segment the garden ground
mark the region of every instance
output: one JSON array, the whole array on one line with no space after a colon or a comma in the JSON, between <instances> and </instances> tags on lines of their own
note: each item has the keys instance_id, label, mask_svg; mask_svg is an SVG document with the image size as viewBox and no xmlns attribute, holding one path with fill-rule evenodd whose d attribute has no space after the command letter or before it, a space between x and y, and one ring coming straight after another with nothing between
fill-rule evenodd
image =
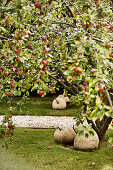
<instances>
[{"instance_id":1,"label":"garden ground","mask_svg":"<svg viewBox=\"0 0 113 170\"><path fill-rule=\"evenodd\" d=\"M55 143L53 138L54 132L56 130L50 129L30 129L16 128L15 133L13 137L8 139L5 139L7 144L8 144L8 149L1 147L0 148L0 170L7 170L5 169L12 170L32 170L43 170L47 169L56 170L88 170L92 169L101 170L113 170L113 150L112 146L108 143L105 142L100 145L99 149L93 152L85 152L72 149ZM113 136L113 131L108 130L110 131L107 132L107 137ZM94 167L92 164L94 161L96 164ZM50 147L50 149L47 148ZM1 143L3 142L2 140Z\"/></svg>"},{"instance_id":2,"label":"garden ground","mask_svg":"<svg viewBox=\"0 0 113 170\"><path fill-rule=\"evenodd\" d=\"M0 140L0 170L44 170L48 169L53 170L88 170L92 169L101 170L113 170L113 150L112 145L107 142L101 143L99 149L92 152L85 152L76 150L71 147L61 145L55 143L54 138L54 133L55 129L32 129L16 128L15 131L14 136L5 138L6 141ZM51 104L53 97L41 98L32 97L28 103L23 107L23 105L21 110L20 115L27 115L44 116L42 115L51 116L75 116L79 114L80 108L74 107L76 106L69 107L65 110L59 110L59 111L51 109ZM0 108L0 114L5 113L6 107L5 103L1 103ZM113 137L113 131L109 130L107 132L107 138ZM19 112L15 108L14 115L19 115ZM92 165L93 162L96 162L95 166ZM5 147L1 147L3 146L5 141ZM15 101L12 105L15 106Z\"/></svg>"}]
</instances>

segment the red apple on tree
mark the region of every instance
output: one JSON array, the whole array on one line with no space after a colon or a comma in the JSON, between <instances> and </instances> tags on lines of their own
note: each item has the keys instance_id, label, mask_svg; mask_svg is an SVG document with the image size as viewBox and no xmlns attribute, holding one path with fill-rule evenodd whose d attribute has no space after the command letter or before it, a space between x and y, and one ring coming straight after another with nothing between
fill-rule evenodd
<instances>
[{"instance_id":1,"label":"red apple on tree","mask_svg":"<svg viewBox=\"0 0 113 170\"><path fill-rule=\"evenodd\" d=\"M40 72L42 76L43 74L44 76L45 72L43 70Z\"/></svg>"},{"instance_id":2,"label":"red apple on tree","mask_svg":"<svg viewBox=\"0 0 113 170\"><path fill-rule=\"evenodd\" d=\"M42 36L42 41L46 41L47 38L44 36Z\"/></svg>"},{"instance_id":3,"label":"red apple on tree","mask_svg":"<svg viewBox=\"0 0 113 170\"><path fill-rule=\"evenodd\" d=\"M32 47L31 43L30 45L29 43L27 46L28 49L31 49Z\"/></svg>"},{"instance_id":4,"label":"red apple on tree","mask_svg":"<svg viewBox=\"0 0 113 170\"><path fill-rule=\"evenodd\" d=\"M13 51L17 54L19 54L19 50L17 49L16 49Z\"/></svg>"},{"instance_id":5,"label":"red apple on tree","mask_svg":"<svg viewBox=\"0 0 113 170\"><path fill-rule=\"evenodd\" d=\"M44 94L44 90L39 90L38 94L41 95L43 95Z\"/></svg>"},{"instance_id":6,"label":"red apple on tree","mask_svg":"<svg viewBox=\"0 0 113 170\"><path fill-rule=\"evenodd\" d=\"M42 63L43 65L47 65L48 63L48 61L47 60L43 60Z\"/></svg>"},{"instance_id":7,"label":"red apple on tree","mask_svg":"<svg viewBox=\"0 0 113 170\"><path fill-rule=\"evenodd\" d=\"M78 72L78 70L75 66L74 71L74 72Z\"/></svg>"},{"instance_id":8,"label":"red apple on tree","mask_svg":"<svg viewBox=\"0 0 113 170\"><path fill-rule=\"evenodd\" d=\"M19 62L20 60L20 58L18 57L16 57L16 61Z\"/></svg>"},{"instance_id":9,"label":"red apple on tree","mask_svg":"<svg viewBox=\"0 0 113 170\"><path fill-rule=\"evenodd\" d=\"M43 51L46 53L50 52L49 51L47 48Z\"/></svg>"},{"instance_id":10,"label":"red apple on tree","mask_svg":"<svg viewBox=\"0 0 113 170\"><path fill-rule=\"evenodd\" d=\"M96 71L95 70L91 70L91 72L93 75Z\"/></svg>"},{"instance_id":11,"label":"red apple on tree","mask_svg":"<svg viewBox=\"0 0 113 170\"><path fill-rule=\"evenodd\" d=\"M36 8L42 9L41 8L41 4L39 2L35 2L35 4L34 4Z\"/></svg>"},{"instance_id":12,"label":"red apple on tree","mask_svg":"<svg viewBox=\"0 0 113 170\"><path fill-rule=\"evenodd\" d=\"M87 86L87 82L84 81L83 84L85 86Z\"/></svg>"},{"instance_id":13,"label":"red apple on tree","mask_svg":"<svg viewBox=\"0 0 113 170\"><path fill-rule=\"evenodd\" d=\"M99 92L103 92L104 91L104 87L103 86L99 86Z\"/></svg>"},{"instance_id":14,"label":"red apple on tree","mask_svg":"<svg viewBox=\"0 0 113 170\"><path fill-rule=\"evenodd\" d=\"M47 65L46 67L45 65L44 70L46 70L47 72L48 69Z\"/></svg>"},{"instance_id":15,"label":"red apple on tree","mask_svg":"<svg viewBox=\"0 0 113 170\"><path fill-rule=\"evenodd\" d=\"M6 132L7 135L10 135L10 131L9 128Z\"/></svg>"},{"instance_id":16,"label":"red apple on tree","mask_svg":"<svg viewBox=\"0 0 113 170\"><path fill-rule=\"evenodd\" d=\"M59 45L62 45L64 43L61 41L59 41Z\"/></svg>"}]
</instances>

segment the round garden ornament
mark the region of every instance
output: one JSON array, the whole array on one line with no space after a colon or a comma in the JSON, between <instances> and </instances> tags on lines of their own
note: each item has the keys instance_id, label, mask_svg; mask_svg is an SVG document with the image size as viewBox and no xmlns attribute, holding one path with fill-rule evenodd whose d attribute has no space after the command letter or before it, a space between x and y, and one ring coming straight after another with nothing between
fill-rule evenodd
<instances>
[{"instance_id":1,"label":"round garden ornament","mask_svg":"<svg viewBox=\"0 0 113 170\"><path fill-rule=\"evenodd\" d=\"M93 150L98 148L99 144L99 140L98 136L94 130L94 136L89 134L89 131L87 130L85 130L84 133L84 135L80 136L77 134L74 140L74 147L79 150ZM85 137L85 133L87 133L88 135L88 137Z\"/></svg>"},{"instance_id":2,"label":"round garden ornament","mask_svg":"<svg viewBox=\"0 0 113 170\"><path fill-rule=\"evenodd\" d=\"M54 134L54 139L57 143L66 144L73 143L74 141L74 137L75 139L76 134L73 128L73 127L66 125L68 126L63 126L59 128L60 127L57 128Z\"/></svg>"}]
</instances>

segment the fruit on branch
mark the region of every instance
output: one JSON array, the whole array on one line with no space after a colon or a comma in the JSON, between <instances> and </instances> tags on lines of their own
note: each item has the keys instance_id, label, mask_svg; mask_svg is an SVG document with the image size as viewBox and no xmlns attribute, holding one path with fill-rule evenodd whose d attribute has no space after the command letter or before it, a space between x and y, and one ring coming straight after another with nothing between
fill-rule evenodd
<instances>
[{"instance_id":1,"label":"fruit on branch","mask_svg":"<svg viewBox=\"0 0 113 170\"><path fill-rule=\"evenodd\" d=\"M96 71L95 70L91 70L91 72L93 75Z\"/></svg>"},{"instance_id":2,"label":"fruit on branch","mask_svg":"<svg viewBox=\"0 0 113 170\"><path fill-rule=\"evenodd\" d=\"M43 70L40 72L42 76L43 74L44 76L45 72Z\"/></svg>"},{"instance_id":3,"label":"fruit on branch","mask_svg":"<svg viewBox=\"0 0 113 170\"><path fill-rule=\"evenodd\" d=\"M43 60L42 63L44 65L48 65L48 61L47 60Z\"/></svg>"},{"instance_id":4,"label":"fruit on branch","mask_svg":"<svg viewBox=\"0 0 113 170\"><path fill-rule=\"evenodd\" d=\"M27 46L28 49L31 49L32 47L31 43L30 45L29 43Z\"/></svg>"},{"instance_id":5,"label":"fruit on branch","mask_svg":"<svg viewBox=\"0 0 113 170\"><path fill-rule=\"evenodd\" d=\"M82 91L86 91L86 87L82 87L81 89Z\"/></svg>"},{"instance_id":6,"label":"fruit on branch","mask_svg":"<svg viewBox=\"0 0 113 170\"><path fill-rule=\"evenodd\" d=\"M112 48L110 47L112 46L108 44L107 43L105 47L108 49Z\"/></svg>"},{"instance_id":7,"label":"fruit on branch","mask_svg":"<svg viewBox=\"0 0 113 170\"><path fill-rule=\"evenodd\" d=\"M65 66L65 70L68 70L68 66Z\"/></svg>"},{"instance_id":8,"label":"fruit on branch","mask_svg":"<svg viewBox=\"0 0 113 170\"><path fill-rule=\"evenodd\" d=\"M17 49L16 49L13 51L17 54L19 54L19 50Z\"/></svg>"},{"instance_id":9,"label":"fruit on branch","mask_svg":"<svg viewBox=\"0 0 113 170\"><path fill-rule=\"evenodd\" d=\"M107 27L107 23L103 23L104 28L106 25Z\"/></svg>"},{"instance_id":10,"label":"fruit on branch","mask_svg":"<svg viewBox=\"0 0 113 170\"><path fill-rule=\"evenodd\" d=\"M82 84L84 85L82 86L87 86L87 82L84 81Z\"/></svg>"},{"instance_id":11,"label":"fruit on branch","mask_svg":"<svg viewBox=\"0 0 113 170\"><path fill-rule=\"evenodd\" d=\"M41 8L41 4L39 2L35 2L35 4L34 4L36 8L42 9Z\"/></svg>"},{"instance_id":12,"label":"fruit on branch","mask_svg":"<svg viewBox=\"0 0 113 170\"><path fill-rule=\"evenodd\" d=\"M44 94L44 90L39 90L38 94L42 96Z\"/></svg>"},{"instance_id":13,"label":"fruit on branch","mask_svg":"<svg viewBox=\"0 0 113 170\"><path fill-rule=\"evenodd\" d=\"M10 131L9 128L6 132L7 135L10 135Z\"/></svg>"},{"instance_id":14,"label":"fruit on branch","mask_svg":"<svg viewBox=\"0 0 113 170\"><path fill-rule=\"evenodd\" d=\"M112 52L109 56L112 58L113 58L113 54Z\"/></svg>"},{"instance_id":15,"label":"fruit on branch","mask_svg":"<svg viewBox=\"0 0 113 170\"><path fill-rule=\"evenodd\" d=\"M48 69L47 65L46 67L45 65L44 70L47 71Z\"/></svg>"},{"instance_id":16,"label":"fruit on branch","mask_svg":"<svg viewBox=\"0 0 113 170\"><path fill-rule=\"evenodd\" d=\"M103 86L99 86L99 92L103 92L104 91L104 87Z\"/></svg>"},{"instance_id":17,"label":"fruit on branch","mask_svg":"<svg viewBox=\"0 0 113 170\"><path fill-rule=\"evenodd\" d=\"M47 38L44 36L42 36L42 41L46 41Z\"/></svg>"},{"instance_id":18,"label":"fruit on branch","mask_svg":"<svg viewBox=\"0 0 113 170\"><path fill-rule=\"evenodd\" d=\"M97 23L96 28L97 29L99 29L99 25Z\"/></svg>"},{"instance_id":19,"label":"fruit on branch","mask_svg":"<svg viewBox=\"0 0 113 170\"><path fill-rule=\"evenodd\" d=\"M44 48L44 52L47 53L50 51L46 48L45 50Z\"/></svg>"},{"instance_id":20,"label":"fruit on branch","mask_svg":"<svg viewBox=\"0 0 113 170\"><path fill-rule=\"evenodd\" d=\"M74 71L74 72L78 72L78 70L75 66Z\"/></svg>"},{"instance_id":21,"label":"fruit on branch","mask_svg":"<svg viewBox=\"0 0 113 170\"><path fill-rule=\"evenodd\" d=\"M61 41L59 41L59 45L62 45L64 43Z\"/></svg>"},{"instance_id":22,"label":"fruit on branch","mask_svg":"<svg viewBox=\"0 0 113 170\"><path fill-rule=\"evenodd\" d=\"M18 57L16 57L16 61L19 62L20 60L20 58Z\"/></svg>"}]
</instances>

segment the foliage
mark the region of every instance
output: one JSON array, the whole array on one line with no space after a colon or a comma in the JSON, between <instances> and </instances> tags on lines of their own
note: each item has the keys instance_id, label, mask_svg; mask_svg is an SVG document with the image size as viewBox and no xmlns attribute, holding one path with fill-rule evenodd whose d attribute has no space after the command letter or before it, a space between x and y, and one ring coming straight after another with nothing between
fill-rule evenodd
<instances>
[{"instance_id":1,"label":"foliage","mask_svg":"<svg viewBox=\"0 0 113 170\"><path fill-rule=\"evenodd\" d=\"M113 27L112 6L111 1L103 0L98 1L92 0L83 1L83 0L76 1L72 0L68 1L50 1L52 0L38 2L30 1L14 0L16 1L2 1L0 9L1 16L0 19L0 33L1 39L0 46L1 50L0 55L1 59L0 75L1 81L0 88L1 92L0 95L1 99L9 100L9 107L11 107L11 101L14 96L19 96L24 95L29 96L29 91L37 90L37 93L43 97L49 92L54 93L57 87L58 90L57 83L64 87L65 94L70 94L74 96L71 98L79 104L83 104L82 113L92 125L95 130L97 129L93 123L92 118L96 121L100 121L97 132L100 137L104 135L113 116L113 109L111 99L109 93L113 88ZM102 124L102 130L104 132L100 135L100 124ZM106 120L107 127L104 126L103 120Z\"/></svg>"}]
</instances>

